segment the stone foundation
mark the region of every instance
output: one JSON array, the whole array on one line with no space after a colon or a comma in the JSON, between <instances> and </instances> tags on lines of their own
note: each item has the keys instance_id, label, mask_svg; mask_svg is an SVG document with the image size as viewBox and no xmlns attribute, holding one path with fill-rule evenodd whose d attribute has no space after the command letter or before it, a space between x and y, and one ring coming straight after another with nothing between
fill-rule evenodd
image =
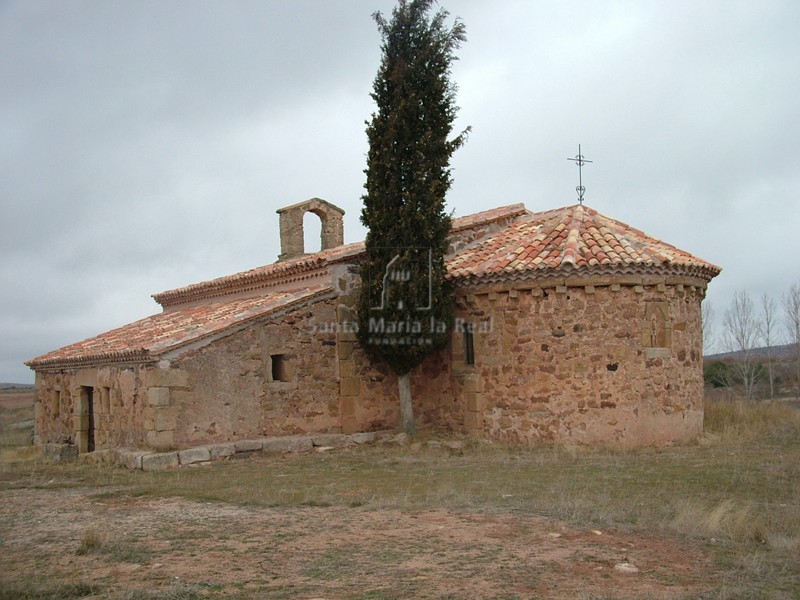
<instances>
[{"instance_id":1,"label":"stone foundation","mask_svg":"<svg viewBox=\"0 0 800 600\"><path fill-rule=\"evenodd\" d=\"M203 466L218 461L250 456L257 452L270 454L306 452L315 450L322 451L349 446L373 443L386 438L392 432L382 431L380 432L362 432L350 435L340 434L325 434L317 436L298 436L272 437L241 440L235 442L194 447L172 452L150 452L128 448L118 448L111 450L100 450L85 454L78 454L76 446L63 444L49 444L44 447L46 457L55 461L73 461L79 459L84 462L94 464L116 465L134 470L155 471L187 466Z\"/></svg>"}]
</instances>

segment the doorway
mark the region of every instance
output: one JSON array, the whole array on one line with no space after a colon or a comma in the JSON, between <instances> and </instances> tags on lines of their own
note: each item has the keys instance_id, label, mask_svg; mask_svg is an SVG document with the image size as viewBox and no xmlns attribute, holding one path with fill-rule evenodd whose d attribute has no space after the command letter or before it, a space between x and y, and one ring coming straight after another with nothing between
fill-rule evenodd
<instances>
[{"instance_id":1,"label":"doorway","mask_svg":"<svg viewBox=\"0 0 800 600\"><path fill-rule=\"evenodd\" d=\"M82 386L82 393L85 404L88 423L87 426L87 452L93 452L95 449L95 427L93 393L93 387L89 386Z\"/></svg>"}]
</instances>

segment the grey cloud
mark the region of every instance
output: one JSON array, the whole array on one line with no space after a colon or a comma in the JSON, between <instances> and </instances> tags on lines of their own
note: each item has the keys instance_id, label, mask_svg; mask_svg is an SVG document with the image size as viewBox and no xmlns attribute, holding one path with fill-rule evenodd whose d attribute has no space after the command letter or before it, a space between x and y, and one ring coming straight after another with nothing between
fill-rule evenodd
<instances>
[{"instance_id":1,"label":"grey cloud","mask_svg":"<svg viewBox=\"0 0 800 600\"><path fill-rule=\"evenodd\" d=\"M14 0L0 4L0 273L0 381L32 379L22 360L157 311L148 294L267 263L278 257L276 208L313 196L325 197L346 209L346 241L363 238L358 220L366 149L364 123L373 109L369 93L379 59L379 36L370 16L375 9L389 14L394 2L265 1L193 2L70 2ZM458 125L474 127L468 143L453 161L455 182L448 203L460 215L518 201L539 210L575 202L576 171L566 158L575 154L579 142L593 163L584 172L588 205L717 263L726 269L710 286L709 296L721 314L735 288L778 296L800 277L794 239L800 216L794 115L800 102L800 41L793 30L800 17L800 5L793 2L492 2L456 0L442 4L466 23L468 37L454 70L461 109Z\"/></svg>"}]
</instances>

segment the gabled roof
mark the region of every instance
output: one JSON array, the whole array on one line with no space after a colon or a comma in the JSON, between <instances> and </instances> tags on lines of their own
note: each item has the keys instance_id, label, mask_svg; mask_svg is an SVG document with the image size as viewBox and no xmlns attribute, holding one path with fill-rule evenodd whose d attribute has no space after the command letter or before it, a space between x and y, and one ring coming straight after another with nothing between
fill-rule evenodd
<instances>
[{"instance_id":1,"label":"gabled roof","mask_svg":"<svg viewBox=\"0 0 800 600\"><path fill-rule=\"evenodd\" d=\"M719 273L721 269L686 252L650 236L626 224L603 215L585 205L575 205L532 214L520 218L498 232L464 249L447 261L449 278L463 284L478 280L488 282L512 279L526 279L565 273L576 274L576 270L594 274L645 274L694 276L708 281Z\"/></svg>"},{"instance_id":2,"label":"gabled roof","mask_svg":"<svg viewBox=\"0 0 800 600\"><path fill-rule=\"evenodd\" d=\"M274 292L254 297L235 299L181 309L157 314L74 344L69 345L24 363L33 368L40 369L97 365L113 363L130 363L153 362L163 355L186 346L206 340L255 320L323 297L332 291L330 287L318 285L291 292Z\"/></svg>"},{"instance_id":3,"label":"gabled roof","mask_svg":"<svg viewBox=\"0 0 800 600\"><path fill-rule=\"evenodd\" d=\"M722 270L718 267L585 206L575 205L532 214L520 203L454 219L453 236L471 230L483 235L445 259L449 277L457 286L580 275L592 276L636 274L689 276L709 281ZM154 295L155 299L169 310L41 356L25 363L34 369L52 369L114 363L152 362L171 352L227 334L255 319L272 315L334 294L327 268L334 264L358 259L364 252L364 242L346 245ZM461 235L462 242L479 236Z\"/></svg>"},{"instance_id":4,"label":"gabled roof","mask_svg":"<svg viewBox=\"0 0 800 600\"><path fill-rule=\"evenodd\" d=\"M324 272L328 265L355 259L364 253L365 247L363 241L332 248L311 254L271 264L246 271L183 287L154 294L153 298L165 308L196 301L237 293L246 292L288 283L296 284L311 279ZM493 209L454 219L452 225L452 232L456 233L527 213L523 204L519 203Z\"/></svg>"}]
</instances>

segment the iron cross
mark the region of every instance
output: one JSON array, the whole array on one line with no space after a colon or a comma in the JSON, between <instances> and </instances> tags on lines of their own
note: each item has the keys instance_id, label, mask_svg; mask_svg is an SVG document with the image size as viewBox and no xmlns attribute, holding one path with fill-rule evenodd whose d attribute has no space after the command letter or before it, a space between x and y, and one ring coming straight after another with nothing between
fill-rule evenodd
<instances>
[{"instance_id":1,"label":"iron cross","mask_svg":"<svg viewBox=\"0 0 800 600\"><path fill-rule=\"evenodd\" d=\"M588 163L592 163L593 161L585 159L581 152L581 147L579 143L579 151L577 155L573 158L569 158L567 159L575 162L579 168L579 186L576 187L576 191L578 194L579 205L580 203L582 205L584 198L585 188L582 184L582 166Z\"/></svg>"}]
</instances>

